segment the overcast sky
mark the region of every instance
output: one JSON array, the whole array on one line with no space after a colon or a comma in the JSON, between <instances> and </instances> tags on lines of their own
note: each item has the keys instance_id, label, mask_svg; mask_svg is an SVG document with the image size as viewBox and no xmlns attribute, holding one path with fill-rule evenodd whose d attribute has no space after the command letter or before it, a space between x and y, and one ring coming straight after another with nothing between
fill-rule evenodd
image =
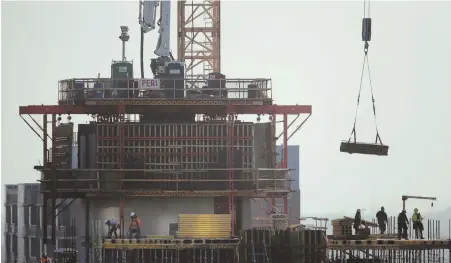
<instances>
[{"instance_id":1,"label":"overcast sky","mask_svg":"<svg viewBox=\"0 0 451 263\"><path fill-rule=\"evenodd\" d=\"M383 204L389 213L398 213L401 208L401 194L436 196L440 199L432 209L441 211L451 204L451 121L448 116L451 112L451 44L451 2L372 2L373 38L370 44L370 58L380 133L384 142L390 146L388 157L350 155L338 152L340 141L348 138L352 127L363 56L361 37L362 2L247 2L228 2L222 5L222 72L231 78L272 77L276 104L313 104L313 115L301 131L291 139L290 144L301 144L300 184L302 195L302 213L319 214L327 212L354 212L356 208L376 209ZM139 72L139 34L137 1L127 2L2 2L2 183L36 182L38 175L32 168L42 157L41 142L18 116L18 106L30 104L57 104L57 81L64 78L106 76L110 75L110 60L120 58L119 25L129 25L131 38L128 44L127 57L135 60L135 72ZM375 131L369 89L365 80L357 128L359 141L374 141ZM157 36L155 32L146 36L146 62L152 56ZM412 201L411 205L430 212L430 202ZM172 45L176 55L176 24L174 23Z\"/></svg>"}]
</instances>

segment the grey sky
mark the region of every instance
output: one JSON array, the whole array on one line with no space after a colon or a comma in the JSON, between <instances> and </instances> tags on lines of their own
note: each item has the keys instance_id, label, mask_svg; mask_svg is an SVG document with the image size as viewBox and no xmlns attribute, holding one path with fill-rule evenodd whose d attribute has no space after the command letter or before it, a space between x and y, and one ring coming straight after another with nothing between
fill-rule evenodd
<instances>
[{"instance_id":1,"label":"grey sky","mask_svg":"<svg viewBox=\"0 0 451 263\"><path fill-rule=\"evenodd\" d=\"M333 3L281 2L255 2L224 2L222 9L222 70L229 77L269 77L273 79L274 96L277 104L313 104L314 114L302 131L292 138L290 144L301 144L301 170L302 212L311 214L327 212L353 212L357 207L371 209L384 205L390 214L400 211L400 194L436 196L440 199L434 209L442 210L451 204L451 123L446 117L451 111L449 100L451 93L451 36L448 29L451 24L451 2L372 2L373 39L370 45L370 60L376 99L379 127L383 141L391 146L388 157L347 155L339 152L339 142L349 136L353 120L363 54L361 35L362 2ZM18 106L30 104L57 104L57 80L65 78L82 77L109 76L111 58L120 59L119 25L129 25L131 38L128 44L127 57L135 59L135 71L139 73L139 28L137 22L138 5L134 2L2 2L2 183L34 182L39 175L31 169L41 155L41 142L22 121L18 115ZM362 106L357 129L360 140L372 141L375 135L370 102L369 88L366 84L362 96ZM151 57L156 43L156 32L146 36L146 62ZM428 203L413 201L409 203L429 212ZM172 46L176 50L176 26L174 22ZM148 68L145 75L150 76Z\"/></svg>"}]
</instances>

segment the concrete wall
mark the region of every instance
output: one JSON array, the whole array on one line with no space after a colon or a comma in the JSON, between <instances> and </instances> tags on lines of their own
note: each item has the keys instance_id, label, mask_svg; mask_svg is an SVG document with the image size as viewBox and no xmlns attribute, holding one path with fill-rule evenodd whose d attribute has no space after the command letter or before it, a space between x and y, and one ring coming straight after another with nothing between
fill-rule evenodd
<instances>
[{"instance_id":1,"label":"concrete wall","mask_svg":"<svg viewBox=\"0 0 451 263\"><path fill-rule=\"evenodd\" d=\"M294 190L296 189L296 190L300 189L300 146L298 145L288 145L288 168L293 169L291 172L291 176L293 180L291 188ZM279 163L283 155L282 150L282 146L280 145L276 147L277 156L276 159Z\"/></svg>"}]
</instances>

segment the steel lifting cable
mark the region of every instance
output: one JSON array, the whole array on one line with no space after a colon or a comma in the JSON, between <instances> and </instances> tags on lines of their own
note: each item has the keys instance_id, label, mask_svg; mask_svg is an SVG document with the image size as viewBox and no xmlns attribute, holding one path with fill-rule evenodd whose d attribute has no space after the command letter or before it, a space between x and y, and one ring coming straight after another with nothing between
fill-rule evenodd
<instances>
[{"instance_id":1,"label":"steel lifting cable","mask_svg":"<svg viewBox=\"0 0 451 263\"><path fill-rule=\"evenodd\" d=\"M368 18L366 15L366 1L364 1L364 17L362 21L362 41L365 41L364 48L364 58L363 62L358 95L354 121L353 128L349 137L348 142L350 142L352 137L354 138L354 143L356 143L356 124L359 106L360 104L360 99L363 82L364 73L365 69L365 64L367 67L368 75L372 101L373 111L376 133L375 143L383 144L379 132L377 122L376 112L375 101L372 83L371 78L371 73L370 69L368 52L369 48L369 43L367 43L371 41L371 29L370 6L370 1L368 1Z\"/></svg>"}]
</instances>

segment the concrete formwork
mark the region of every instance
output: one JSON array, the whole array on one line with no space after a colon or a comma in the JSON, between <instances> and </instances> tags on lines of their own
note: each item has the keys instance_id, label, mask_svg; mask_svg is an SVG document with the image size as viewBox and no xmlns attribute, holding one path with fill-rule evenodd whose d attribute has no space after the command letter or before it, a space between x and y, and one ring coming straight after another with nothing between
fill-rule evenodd
<instances>
[{"instance_id":1,"label":"concrete formwork","mask_svg":"<svg viewBox=\"0 0 451 263\"><path fill-rule=\"evenodd\" d=\"M169 223L177 223L178 214L210 214L214 213L214 199L210 197L194 197L190 198L168 197L163 198L137 197L126 197L124 200L124 221L125 231L127 231L129 222L129 214L134 211L139 217L141 221L141 231L142 235L169 235ZM111 198L92 198L90 201L90 220L103 222L104 220L113 218L118 219L120 218L119 198L109 197ZM101 235L107 235L107 226L102 223L101 231Z\"/></svg>"}]
</instances>

